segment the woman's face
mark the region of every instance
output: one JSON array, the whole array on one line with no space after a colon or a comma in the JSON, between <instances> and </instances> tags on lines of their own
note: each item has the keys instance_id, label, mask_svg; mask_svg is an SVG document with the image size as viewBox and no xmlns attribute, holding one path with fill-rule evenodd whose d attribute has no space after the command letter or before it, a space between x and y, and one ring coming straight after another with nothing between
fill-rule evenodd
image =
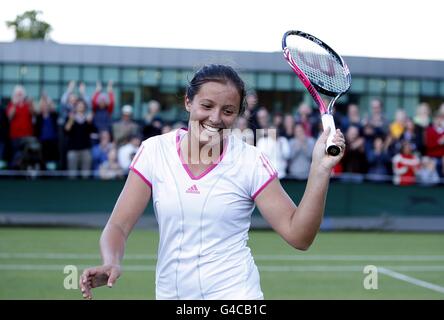
<instances>
[{"instance_id":1,"label":"woman's face","mask_svg":"<svg viewBox=\"0 0 444 320\"><path fill-rule=\"evenodd\" d=\"M232 83L207 82L202 85L197 93L191 101L187 96L185 100L186 109L190 114L188 127L193 137L198 139L201 144L215 144L220 143L223 138L223 129L231 129L234 125L239 113L241 98L237 89Z\"/></svg>"}]
</instances>

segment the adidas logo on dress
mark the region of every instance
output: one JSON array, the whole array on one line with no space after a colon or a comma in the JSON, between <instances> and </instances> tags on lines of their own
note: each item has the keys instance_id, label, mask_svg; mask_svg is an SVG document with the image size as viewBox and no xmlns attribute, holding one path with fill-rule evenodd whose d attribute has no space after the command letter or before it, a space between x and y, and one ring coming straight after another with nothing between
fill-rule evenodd
<instances>
[{"instance_id":1,"label":"adidas logo on dress","mask_svg":"<svg viewBox=\"0 0 444 320\"><path fill-rule=\"evenodd\" d=\"M200 192L197 187L198 186L194 185L192 186L186 190L186 193L189 193L200 194Z\"/></svg>"}]
</instances>

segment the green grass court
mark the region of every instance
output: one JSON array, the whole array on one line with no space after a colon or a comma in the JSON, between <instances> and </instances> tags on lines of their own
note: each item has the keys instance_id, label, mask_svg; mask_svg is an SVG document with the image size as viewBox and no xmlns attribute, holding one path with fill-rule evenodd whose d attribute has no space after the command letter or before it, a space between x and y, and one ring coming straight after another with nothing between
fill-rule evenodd
<instances>
[{"instance_id":1,"label":"green grass court","mask_svg":"<svg viewBox=\"0 0 444 320\"><path fill-rule=\"evenodd\" d=\"M275 232L255 231L250 233L249 244L260 271L262 289L266 299L444 299L444 234L406 233L378 233L350 232L320 233L312 247L306 253L292 249ZM82 271L84 267L100 264L98 241L101 230L84 229L0 228L0 270L1 274L0 299L81 299L80 290L66 290L63 285L65 275L63 269L65 265L75 265ZM158 232L143 230L134 230L128 242L122 277L113 288L98 288L93 291L94 299L155 299L154 275ZM378 290L366 290L363 285L366 276L363 272L365 265L376 265L378 269Z\"/></svg>"}]
</instances>

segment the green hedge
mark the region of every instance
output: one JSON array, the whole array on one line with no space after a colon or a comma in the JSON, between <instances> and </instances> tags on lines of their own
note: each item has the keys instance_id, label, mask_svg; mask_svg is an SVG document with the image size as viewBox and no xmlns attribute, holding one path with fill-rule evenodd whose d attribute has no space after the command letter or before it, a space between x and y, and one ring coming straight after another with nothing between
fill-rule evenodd
<instances>
[{"instance_id":1,"label":"green hedge","mask_svg":"<svg viewBox=\"0 0 444 320\"><path fill-rule=\"evenodd\" d=\"M0 213L110 213L124 184L124 180L103 181L97 180L29 180L1 179L0 184ZM415 186L403 187L396 186L389 184L367 183L348 183L332 181L330 185L327 203L326 215L339 217L392 215L399 216L444 216L444 186L426 187ZM305 181L282 180L282 185L297 204L302 197L305 187ZM151 203L146 210L146 214L153 214Z\"/></svg>"}]
</instances>

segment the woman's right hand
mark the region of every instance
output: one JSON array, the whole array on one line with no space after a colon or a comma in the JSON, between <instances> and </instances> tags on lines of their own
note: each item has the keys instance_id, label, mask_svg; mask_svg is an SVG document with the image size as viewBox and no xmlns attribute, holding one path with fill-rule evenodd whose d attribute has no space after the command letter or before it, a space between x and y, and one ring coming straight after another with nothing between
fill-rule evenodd
<instances>
[{"instance_id":1,"label":"woman's right hand","mask_svg":"<svg viewBox=\"0 0 444 320\"><path fill-rule=\"evenodd\" d=\"M92 299L92 293L90 289L106 285L111 288L116 281L120 277L121 271L120 265L114 265L106 265L89 268L84 270L80 278L79 282L80 288L85 299Z\"/></svg>"}]
</instances>

